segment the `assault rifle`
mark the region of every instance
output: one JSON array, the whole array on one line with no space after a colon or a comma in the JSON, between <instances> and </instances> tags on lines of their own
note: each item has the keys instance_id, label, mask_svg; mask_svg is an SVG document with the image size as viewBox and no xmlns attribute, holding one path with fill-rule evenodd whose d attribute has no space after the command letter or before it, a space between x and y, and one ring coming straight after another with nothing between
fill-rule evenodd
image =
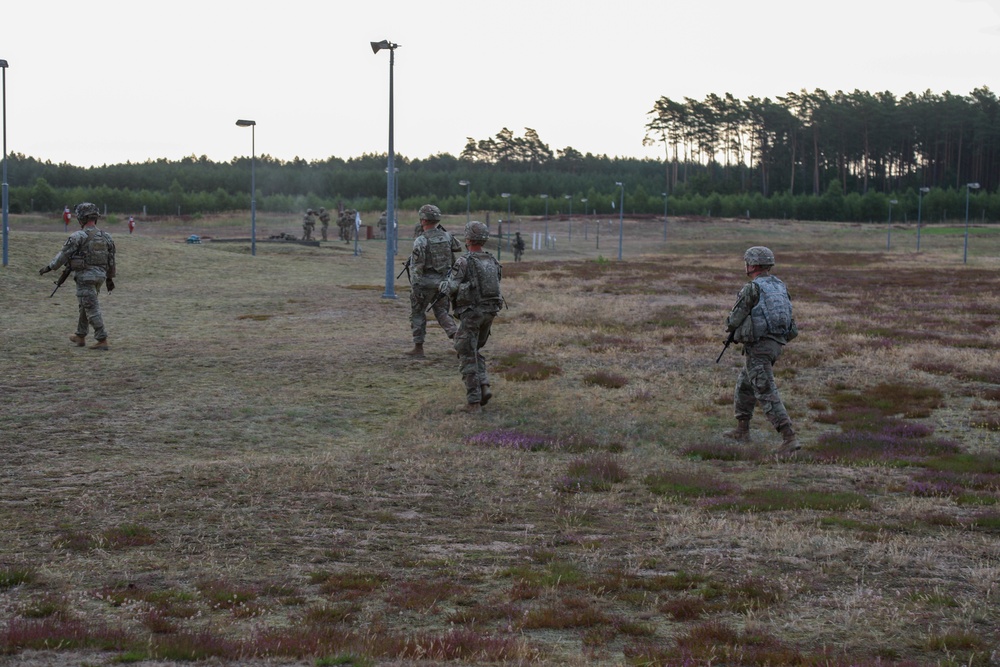
<instances>
[{"instance_id":1,"label":"assault rifle","mask_svg":"<svg viewBox=\"0 0 1000 667\"><path fill-rule=\"evenodd\" d=\"M449 296L449 292L448 292L439 288L438 292L435 295L425 311L426 314L431 311L439 299ZM453 267L450 267L447 272L443 282L449 280Z\"/></svg>"},{"instance_id":2,"label":"assault rifle","mask_svg":"<svg viewBox=\"0 0 1000 667\"><path fill-rule=\"evenodd\" d=\"M729 333L728 337L725 342L722 350L716 360L716 363L719 363L726 350L729 346L734 340L735 330L734 330Z\"/></svg>"},{"instance_id":3,"label":"assault rifle","mask_svg":"<svg viewBox=\"0 0 1000 667\"><path fill-rule=\"evenodd\" d=\"M412 257L409 257L403 264L403 268L396 276L397 281L405 271L408 278L408 282L412 284L410 272L410 268Z\"/></svg>"},{"instance_id":4,"label":"assault rifle","mask_svg":"<svg viewBox=\"0 0 1000 667\"><path fill-rule=\"evenodd\" d=\"M55 283L55 287L51 293L49 298L51 298L61 286L68 278L72 271L68 265L67 265Z\"/></svg>"}]
</instances>

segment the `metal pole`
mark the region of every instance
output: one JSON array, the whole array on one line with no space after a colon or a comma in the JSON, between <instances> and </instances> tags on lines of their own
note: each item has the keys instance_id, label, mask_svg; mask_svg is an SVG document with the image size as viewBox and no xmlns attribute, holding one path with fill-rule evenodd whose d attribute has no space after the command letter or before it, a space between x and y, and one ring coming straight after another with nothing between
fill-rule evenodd
<instances>
[{"instance_id":1,"label":"metal pole","mask_svg":"<svg viewBox=\"0 0 1000 667\"><path fill-rule=\"evenodd\" d=\"M623 241L623 214L624 192L624 187L622 182L615 183L621 188L619 211L620 216L619 235L618 260L622 261Z\"/></svg>"},{"instance_id":2,"label":"metal pole","mask_svg":"<svg viewBox=\"0 0 1000 667\"><path fill-rule=\"evenodd\" d=\"M572 242L572 202L573 200L571 195L567 195L563 197L568 201L569 209L568 216L569 214L568 231L568 242Z\"/></svg>"},{"instance_id":3,"label":"metal pole","mask_svg":"<svg viewBox=\"0 0 1000 667\"><path fill-rule=\"evenodd\" d=\"M971 188L971 184L967 184L966 206L965 211L965 228L964 235L963 258L963 263L967 263L968 238L969 234L969 195Z\"/></svg>"},{"instance_id":4,"label":"metal pole","mask_svg":"<svg viewBox=\"0 0 1000 667\"><path fill-rule=\"evenodd\" d=\"M930 189L922 186L918 192L918 210L917 233L917 238L916 249L918 253L920 252L921 240L921 230L922 208L922 195Z\"/></svg>"},{"instance_id":5,"label":"metal pole","mask_svg":"<svg viewBox=\"0 0 1000 667\"><path fill-rule=\"evenodd\" d=\"M6 130L6 71L8 64L6 60L0 60L0 67L3 71L2 80L3 143L2 178L2 260L3 267L8 265L9 237L9 227L8 223L9 207L9 197L7 175L7 153Z\"/></svg>"},{"instance_id":6,"label":"metal pole","mask_svg":"<svg viewBox=\"0 0 1000 667\"><path fill-rule=\"evenodd\" d=\"M251 171L251 253L254 257L256 253L256 226L255 173L255 124L252 128L252 148Z\"/></svg>"},{"instance_id":7,"label":"metal pole","mask_svg":"<svg viewBox=\"0 0 1000 667\"><path fill-rule=\"evenodd\" d=\"M394 88L393 84L394 52L400 45L384 40L380 42L372 42L371 47L374 53L386 48L390 53L389 80L389 118L386 198L387 202L386 217L388 226L390 221L395 221L395 201L394 130ZM393 266L394 258L394 251L393 244L386 242L385 287L383 298L390 298L395 299ZM355 225L355 245L357 246L358 229Z\"/></svg>"},{"instance_id":8,"label":"metal pole","mask_svg":"<svg viewBox=\"0 0 1000 667\"><path fill-rule=\"evenodd\" d=\"M664 192L663 194L664 200L664 216L663 237L663 241L666 242L667 240L667 230L668 208L668 193Z\"/></svg>"},{"instance_id":9,"label":"metal pole","mask_svg":"<svg viewBox=\"0 0 1000 667\"><path fill-rule=\"evenodd\" d=\"M887 230L887 245L886 250L890 252L891 246L891 229L892 211L892 207L898 200L889 200L889 208Z\"/></svg>"}]
</instances>

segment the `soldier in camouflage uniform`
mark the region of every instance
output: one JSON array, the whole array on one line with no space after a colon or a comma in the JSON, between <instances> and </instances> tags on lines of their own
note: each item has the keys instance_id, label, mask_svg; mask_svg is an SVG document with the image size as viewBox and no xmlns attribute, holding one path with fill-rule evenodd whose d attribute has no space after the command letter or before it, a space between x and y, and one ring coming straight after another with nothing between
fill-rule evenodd
<instances>
[{"instance_id":1,"label":"soldier in camouflage uniform","mask_svg":"<svg viewBox=\"0 0 1000 667\"><path fill-rule=\"evenodd\" d=\"M775 262L772 250L762 246L753 246L744 253L745 271L750 280L740 291L735 305L726 320L727 331L734 333L733 340L743 344L744 366L739 375L734 394L734 406L738 427L725 435L742 442L750 442L749 426L756 403L760 403L769 422L784 437L778 451L779 456L791 456L801 447L779 394L773 374L773 366L781 354L783 346L795 338L798 334L787 289L782 281L769 273Z\"/></svg>"},{"instance_id":2,"label":"soldier in camouflage uniform","mask_svg":"<svg viewBox=\"0 0 1000 667\"><path fill-rule=\"evenodd\" d=\"M321 238L324 242L328 240L328 229L331 219L331 217L324 207L319 208L319 218L321 225Z\"/></svg>"},{"instance_id":3,"label":"soldier in camouflage uniform","mask_svg":"<svg viewBox=\"0 0 1000 667\"><path fill-rule=\"evenodd\" d=\"M355 223L356 211L352 209L345 209L340 214L338 218L338 223L340 239L346 243L350 243L351 237L351 229Z\"/></svg>"},{"instance_id":4,"label":"soldier in camouflage uniform","mask_svg":"<svg viewBox=\"0 0 1000 667\"><path fill-rule=\"evenodd\" d=\"M76 282L79 314L76 333L70 337L71 342L80 347L84 346L89 327L93 328L96 340L90 349L109 350L108 337L98 299L99 290L106 284L109 293L115 288L113 279L116 274L116 250L111 235L95 227L100 215L97 206L87 201L78 205L75 210L81 229L70 235L58 255L39 271L40 276L67 264Z\"/></svg>"},{"instance_id":5,"label":"soldier in camouflage uniform","mask_svg":"<svg viewBox=\"0 0 1000 667\"><path fill-rule=\"evenodd\" d=\"M492 323L503 302L500 289L502 267L491 254L483 250L482 245L489 240L489 229L480 221L470 221L465 228L465 244L468 252L459 258L454 265L448 279L441 283L440 290L451 296L455 313L460 323L455 338L454 346L459 357L461 374L466 391L466 403L462 410L469 413L478 413L492 397L485 359L480 350L486 343L490 335Z\"/></svg>"},{"instance_id":6,"label":"soldier in camouflage uniform","mask_svg":"<svg viewBox=\"0 0 1000 667\"><path fill-rule=\"evenodd\" d=\"M379 219L377 224L379 233L379 238L383 239L387 238L387 211L383 211Z\"/></svg>"},{"instance_id":7,"label":"soldier in camouflage uniform","mask_svg":"<svg viewBox=\"0 0 1000 667\"><path fill-rule=\"evenodd\" d=\"M312 240L312 235L315 225L315 221L314 217L315 213L310 207L306 212L303 219L303 240L308 241Z\"/></svg>"},{"instance_id":8,"label":"soldier in camouflage uniform","mask_svg":"<svg viewBox=\"0 0 1000 667\"><path fill-rule=\"evenodd\" d=\"M409 265L412 271L410 300L411 304L410 323L414 348L405 354L419 358L424 357L423 346L426 334L427 309L433 303L432 309L435 317L449 338L453 338L458 327L448 312L448 297L438 292L441 281L446 278L454 260L454 254L461 251L461 244L439 224L441 213L437 206L427 204L420 208L418 214L424 232L414 240Z\"/></svg>"}]
</instances>

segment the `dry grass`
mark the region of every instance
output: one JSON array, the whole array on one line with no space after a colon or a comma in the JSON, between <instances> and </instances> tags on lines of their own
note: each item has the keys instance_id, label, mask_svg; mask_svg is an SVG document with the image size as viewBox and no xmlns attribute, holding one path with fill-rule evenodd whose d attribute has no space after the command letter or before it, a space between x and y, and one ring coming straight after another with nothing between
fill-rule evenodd
<instances>
[{"instance_id":1,"label":"dry grass","mask_svg":"<svg viewBox=\"0 0 1000 667\"><path fill-rule=\"evenodd\" d=\"M575 222L572 246L561 231L557 252L528 251L524 263L504 265L506 302L485 352L494 369L493 399L480 417L462 415L463 391L453 350L435 324L428 335L426 360L409 359L408 290L397 283L398 299L383 299L385 257L382 242L367 241L359 258L343 243L312 247L260 243L254 259L244 243L184 244L201 222L116 233L122 260L116 292L102 297L113 351L102 353L70 346L76 304L70 285L48 300L51 283L36 273L63 241L62 224L13 217L10 266L1 270L0 395L0 665L99 665L121 662L333 665L514 664L996 665L1000 643L1000 470L996 413L1000 396L1000 246L992 234L974 238L968 266L961 263L961 232L927 235L924 253L882 253L883 233L855 225L672 221L665 246L660 223L627 223L623 263L605 220L599 249ZM752 447L735 447L720 434L732 425L731 391L741 357L732 349L715 365L724 337L721 323L741 282L741 250L756 243L772 246L793 297L801 334L778 363L779 384L806 449L793 463L773 458L780 437L755 418ZM238 236L246 221L234 218L202 222L213 236ZM295 231L295 217L262 223L268 231ZM893 232L897 249L910 242L905 231ZM522 234L542 224L524 220Z\"/></svg>"}]
</instances>

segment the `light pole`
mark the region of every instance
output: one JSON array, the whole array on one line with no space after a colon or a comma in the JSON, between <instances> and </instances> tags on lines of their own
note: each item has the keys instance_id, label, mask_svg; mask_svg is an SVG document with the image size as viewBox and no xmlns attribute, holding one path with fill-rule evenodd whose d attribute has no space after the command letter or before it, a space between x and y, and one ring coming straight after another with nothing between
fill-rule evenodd
<instances>
[{"instance_id":1,"label":"light pole","mask_svg":"<svg viewBox=\"0 0 1000 667\"><path fill-rule=\"evenodd\" d=\"M622 182L616 182L616 186L620 187L620 197L619 212L620 216L619 233L618 261L622 261L623 239L623 214L624 192L624 187Z\"/></svg>"},{"instance_id":2,"label":"light pole","mask_svg":"<svg viewBox=\"0 0 1000 667\"><path fill-rule=\"evenodd\" d=\"M392 252L393 256L397 255L398 251L396 233L396 221L388 218L388 207L386 213L386 241L392 248ZM394 181L393 204L395 208L398 208L399 194L399 168L394 168ZM392 232L389 231L390 224L392 227ZM388 169L385 169L386 173L388 173Z\"/></svg>"},{"instance_id":3,"label":"light pole","mask_svg":"<svg viewBox=\"0 0 1000 667\"><path fill-rule=\"evenodd\" d=\"M666 242L667 238L667 230L668 208L668 193L664 192L662 195L664 199L664 216L663 237L663 241Z\"/></svg>"},{"instance_id":4,"label":"light pole","mask_svg":"<svg viewBox=\"0 0 1000 667\"><path fill-rule=\"evenodd\" d=\"M887 230L887 245L886 250L889 251L891 246L891 230L892 210L892 206L898 203L898 201L892 198L889 202L889 208Z\"/></svg>"},{"instance_id":5,"label":"light pole","mask_svg":"<svg viewBox=\"0 0 1000 667\"><path fill-rule=\"evenodd\" d=\"M545 202L544 235L545 233L544 246L547 250L549 246L548 227L548 202L549 194L542 194L538 196L540 196Z\"/></svg>"},{"instance_id":6,"label":"light pole","mask_svg":"<svg viewBox=\"0 0 1000 667\"><path fill-rule=\"evenodd\" d=\"M568 233L568 242L572 241L572 195L565 195L564 198L568 201L569 209L568 216L569 214Z\"/></svg>"},{"instance_id":7,"label":"light pole","mask_svg":"<svg viewBox=\"0 0 1000 667\"><path fill-rule=\"evenodd\" d=\"M470 181L464 179L459 181L459 185L465 186L467 190L467 224L471 221L470 213L471 204L470 193Z\"/></svg>"},{"instance_id":8,"label":"light pole","mask_svg":"<svg viewBox=\"0 0 1000 667\"><path fill-rule=\"evenodd\" d=\"M252 141L251 174L251 255L255 257L256 251L256 229L255 216L256 212L255 197L255 129L256 121L240 119L236 121L236 125L240 127L251 127Z\"/></svg>"},{"instance_id":9,"label":"light pole","mask_svg":"<svg viewBox=\"0 0 1000 667\"><path fill-rule=\"evenodd\" d=\"M503 236L502 238L502 227L503 221L498 222L498 243L497 260L500 260ZM511 193L502 193L501 197L507 199L508 217L507 216L508 225L511 215Z\"/></svg>"},{"instance_id":10,"label":"light pole","mask_svg":"<svg viewBox=\"0 0 1000 667\"><path fill-rule=\"evenodd\" d=\"M963 256L963 263L967 263L968 240L969 236L969 192L973 189L979 189L980 185L978 182L967 183L966 209L965 214L965 230Z\"/></svg>"},{"instance_id":11,"label":"light pole","mask_svg":"<svg viewBox=\"0 0 1000 667\"><path fill-rule=\"evenodd\" d=\"M584 231L584 237L587 241L587 218L586 220L587 212L587 206L588 198L582 198L581 201L584 207L583 215L584 215L583 225Z\"/></svg>"},{"instance_id":12,"label":"light pole","mask_svg":"<svg viewBox=\"0 0 1000 667\"><path fill-rule=\"evenodd\" d=\"M7 174L7 155L6 132L6 71L8 64L6 60L0 60L0 67L3 71L2 77L3 99L3 149L2 172L2 260L3 267L8 265L9 231L8 221L9 205L9 200Z\"/></svg>"},{"instance_id":13,"label":"light pole","mask_svg":"<svg viewBox=\"0 0 1000 667\"><path fill-rule=\"evenodd\" d=\"M401 46L386 40L378 42L369 42L374 54L384 49L390 51L389 81L389 110L388 143L387 184L387 223L395 220L395 204L394 200L395 190L394 144L393 127L393 78L394 56L395 49ZM394 290L394 253L392 244L386 243L385 290L382 298L396 298Z\"/></svg>"},{"instance_id":14,"label":"light pole","mask_svg":"<svg viewBox=\"0 0 1000 667\"><path fill-rule=\"evenodd\" d=\"M918 253L920 252L921 238L921 229L922 207L922 196L931 190L928 186L919 188L918 201L918 210L917 233L917 241L916 248Z\"/></svg>"}]
</instances>

